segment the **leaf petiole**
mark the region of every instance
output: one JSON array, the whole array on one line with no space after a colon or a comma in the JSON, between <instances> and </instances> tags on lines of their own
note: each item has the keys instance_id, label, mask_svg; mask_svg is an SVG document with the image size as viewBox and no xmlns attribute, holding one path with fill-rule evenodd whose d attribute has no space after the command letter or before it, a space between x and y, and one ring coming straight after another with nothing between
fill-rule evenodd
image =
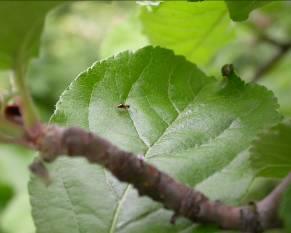
<instances>
[{"instance_id":1,"label":"leaf petiole","mask_svg":"<svg viewBox=\"0 0 291 233\"><path fill-rule=\"evenodd\" d=\"M27 129L31 128L36 125L39 121L39 117L28 88L25 77L27 65L20 62L17 62L14 68L14 77L15 85L21 99L20 98L21 104L21 112L23 117L24 127Z\"/></svg>"}]
</instances>

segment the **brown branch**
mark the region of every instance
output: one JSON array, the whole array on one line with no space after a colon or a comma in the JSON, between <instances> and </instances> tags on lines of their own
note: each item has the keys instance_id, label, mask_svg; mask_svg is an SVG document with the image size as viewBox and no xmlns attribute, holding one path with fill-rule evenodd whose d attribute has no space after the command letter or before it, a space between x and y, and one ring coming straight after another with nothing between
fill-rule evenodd
<instances>
[{"instance_id":1,"label":"brown branch","mask_svg":"<svg viewBox=\"0 0 291 233\"><path fill-rule=\"evenodd\" d=\"M101 165L108 169L116 177L121 181L129 183L133 185L141 196L145 195L163 204L165 208L173 210L174 214L172 220L178 216L182 216L199 223L214 223L225 229L240 230L246 232L261 232L270 228L281 226L277 213L282 193L291 182L291 174L267 197L256 204L251 204L247 206L237 207L230 206L217 202L209 200L205 195L179 182L138 157L129 152L124 151L111 144L110 142L80 128L62 128L52 125L43 127L39 134L32 136L27 136L25 140L28 145L33 147L41 153L41 159L47 162L52 162L60 156L65 155L72 157L80 156L85 158L91 163L96 163ZM42 163L38 161L31 166L31 170L37 174L43 176L47 179L47 173Z\"/></svg>"},{"instance_id":2,"label":"brown branch","mask_svg":"<svg viewBox=\"0 0 291 233\"><path fill-rule=\"evenodd\" d=\"M265 42L269 43L269 44L279 48L282 47L284 47L289 44L284 42L283 42L273 38L266 34L262 33L260 33L258 37L259 41Z\"/></svg>"},{"instance_id":3,"label":"brown branch","mask_svg":"<svg viewBox=\"0 0 291 233\"><path fill-rule=\"evenodd\" d=\"M288 176L266 197L257 204L258 212L261 213L260 217L260 221L264 229L278 227L282 224L281 223L277 216L278 216L278 212L280 205L282 197L287 188L291 185L291 171Z\"/></svg>"}]
</instances>

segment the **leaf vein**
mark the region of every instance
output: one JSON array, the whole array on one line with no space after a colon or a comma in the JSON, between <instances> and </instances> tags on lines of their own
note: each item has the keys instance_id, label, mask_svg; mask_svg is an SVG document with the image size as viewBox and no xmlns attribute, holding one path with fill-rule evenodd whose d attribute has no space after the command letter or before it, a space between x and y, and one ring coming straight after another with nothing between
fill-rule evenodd
<instances>
[{"instance_id":1,"label":"leaf vein","mask_svg":"<svg viewBox=\"0 0 291 233\"><path fill-rule=\"evenodd\" d=\"M65 192L65 193L67 197L68 202L70 205L71 211L73 214L74 221L76 222L76 225L78 229L78 232L82 233L80 224L78 218L78 213L75 211L73 203L71 198L70 195L68 188L68 187L65 182L63 175L62 177L62 172L59 172L60 176Z\"/></svg>"}]
</instances>

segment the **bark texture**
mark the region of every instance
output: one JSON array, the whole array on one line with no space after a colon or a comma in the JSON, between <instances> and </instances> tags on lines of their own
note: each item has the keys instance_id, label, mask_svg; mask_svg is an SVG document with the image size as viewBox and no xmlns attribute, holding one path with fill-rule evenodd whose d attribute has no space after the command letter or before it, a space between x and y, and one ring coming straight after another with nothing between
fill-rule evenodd
<instances>
[{"instance_id":1,"label":"bark texture","mask_svg":"<svg viewBox=\"0 0 291 233\"><path fill-rule=\"evenodd\" d=\"M26 137L27 144L41 152L41 160L48 162L52 162L59 156L66 155L71 157L80 156L84 157L91 163L96 163L101 165L108 169L111 173L121 181L129 183L133 185L141 196L145 195L163 204L166 208L174 211L172 222L175 222L175 217L182 216L198 223L214 223L225 229L240 230L244 232L262 232L267 229L282 226L277 213L282 194L287 187L291 184L291 173L285 179L272 193L260 202L240 207L229 206L222 203L209 200L204 194L189 187L179 182L168 175L160 171L155 167L129 152L124 151L115 146L108 141L98 136L79 128L62 128L55 126L47 126L40 130L38 128L38 134L31 135ZM38 175L47 179L48 175L42 163L38 161L31 166L31 170Z\"/></svg>"}]
</instances>

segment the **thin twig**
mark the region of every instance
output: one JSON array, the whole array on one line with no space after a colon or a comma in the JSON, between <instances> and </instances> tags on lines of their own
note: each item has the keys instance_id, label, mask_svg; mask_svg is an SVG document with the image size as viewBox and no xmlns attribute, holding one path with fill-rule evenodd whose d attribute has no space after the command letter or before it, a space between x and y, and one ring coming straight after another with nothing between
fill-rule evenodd
<instances>
[{"instance_id":1,"label":"thin twig","mask_svg":"<svg viewBox=\"0 0 291 233\"><path fill-rule=\"evenodd\" d=\"M287 188L291 185L291 171L288 176L273 190L271 194L270 194L258 203L257 208L258 206L258 212L261 213L260 217L260 221L263 226L265 229L270 228L272 228L280 226L281 224L280 220L274 221L277 217L275 216L278 216L278 211L281 203L282 197Z\"/></svg>"},{"instance_id":2,"label":"thin twig","mask_svg":"<svg viewBox=\"0 0 291 233\"><path fill-rule=\"evenodd\" d=\"M285 57L290 50L291 48L291 42L286 43L278 41L266 35L262 34L260 37L260 39L265 41L277 47L278 48L278 52L273 55L267 62L260 67L258 69L255 73L252 79L250 79L254 82L256 82L259 80L273 68Z\"/></svg>"},{"instance_id":3,"label":"thin twig","mask_svg":"<svg viewBox=\"0 0 291 233\"><path fill-rule=\"evenodd\" d=\"M16 62L15 64L14 71L14 80L17 92L18 92L21 98L21 105L23 105L21 109L23 112L23 118L24 126L28 129L33 127L38 124L39 120L39 119L34 103L32 99L29 91L28 88L25 75L26 75L26 64L24 64L20 62Z\"/></svg>"},{"instance_id":4,"label":"thin twig","mask_svg":"<svg viewBox=\"0 0 291 233\"><path fill-rule=\"evenodd\" d=\"M273 38L268 35L264 33L259 33L258 39L260 40L258 41L263 41L268 43L274 46L279 48L283 47L288 46L289 43L283 42Z\"/></svg>"}]
</instances>

